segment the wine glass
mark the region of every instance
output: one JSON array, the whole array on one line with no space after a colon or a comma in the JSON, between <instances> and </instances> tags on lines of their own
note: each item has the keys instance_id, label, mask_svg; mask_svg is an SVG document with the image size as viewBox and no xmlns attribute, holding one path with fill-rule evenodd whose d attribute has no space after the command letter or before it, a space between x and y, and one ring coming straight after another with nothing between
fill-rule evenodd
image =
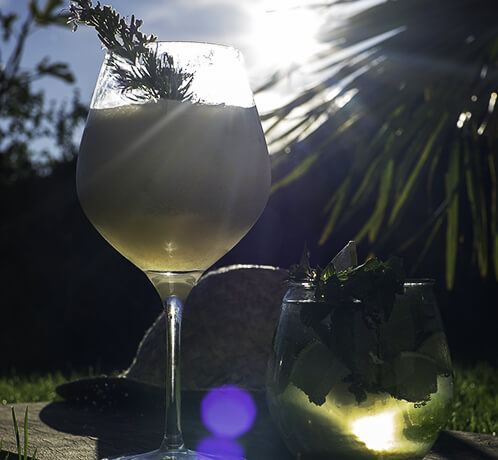
<instances>
[{"instance_id":1,"label":"wine glass","mask_svg":"<svg viewBox=\"0 0 498 460\"><path fill-rule=\"evenodd\" d=\"M179 85L183 90L183 97L157 97L157 93L123 85L119 70L130 71L129 65L108 51L98 78L80 148L77 165L77 193L85 214L100 233L113 247L145 273L156 289L163 303L167 324L166 418L164 438L159 449L149 453L119 458L143 460L211 459L215 457L185 449L180 420L180 335L183 304L187 295L205 270L226 253L249 231L263 210L269 195L270 171L267 147L240 53L234 48L218 45L188 42L156 42L152 45L158 63L170 66L176 76L183 74L186 81Z\"/></svg>"}]
</instances>

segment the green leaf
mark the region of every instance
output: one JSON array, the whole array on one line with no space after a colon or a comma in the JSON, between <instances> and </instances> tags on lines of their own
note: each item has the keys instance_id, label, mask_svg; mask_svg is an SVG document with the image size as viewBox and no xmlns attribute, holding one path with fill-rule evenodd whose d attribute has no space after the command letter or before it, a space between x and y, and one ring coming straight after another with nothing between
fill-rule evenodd
<instances>
[{"instance_id":1,"label":"green leaf","mask_svg":"<svg viewBox=\"0 0 498 460\"><path fill-rule=\"evenodd\" d=\"M320 407L326 401L326 397L335 382L339 380L338 375L344 367L337 360L330 348L319 342L312 341L298 356L291 372L290 379L293 384L304 392L308 397L310 402Z\"/></svg>"},{"instance_id":2,"label":"green leaf","mask_svg":"<svg viewBox=\"0 0 498 460\"><path fill-rule=\"evenodd\" d=\"M300 132L298 131L302 126L307 124L312 117L311 114L303 117L295 124L290 127L278 136L270 138L268 145L273 145L271 144L277 143L283 140L287 137L291 136L292 137L286 141L285 146L286 146L291 144L299 138ZM265 133L266 136L269 132L269 129ZM274 124L270 129L276 127Z\"/></svg>"},{"instance_id":3,"label":"green leaf","mask_svg":"<svg viewBox=\"0 0 498 460\"><path fill-rule=\"evenodd\" d=\"M59 62L53 63L49 62L48 58L44 58L38 65L37 68L37 72L41 75L49 75L58 78L67 82L68 83L74 83L75 79L74 76L70 70L68 64Z\"/></svg>"},{"instance_id":4,"label":"green leaf","mask_svg":"<svg viewBox=\"0 0 498 460\"><path fill-rule=\"evenodd\" d=\"M13 31L13 25L17 19L17 15L12 13L7 14L3 14L0 9L0 20L1 26L3 30L3 40L5 43L9 41Z\"/></svg>"},{"instance_id":5,"label":"green leaf","mask_svg":"<svg viewBox=\"0 0 498 460\"><path fill-rule=\"evenodd\" d=\"M395 137L395 133L391 132L387 137L384 148L381 154L376 156L371 163L364 174L363 180L360 184L351 200L351 205L356 205L360 197L365 194L368 186L372 186L379 172L379 167L385 155L390 153L390 149L392 145L393 141ZM383 135L383 130L381 130L381 134Z\"/></svg>"},{"instance_id":6,"label":"green leaf","mask_svg":"<svg viewBox=\"0 0 498 460\"><path fill-rule=\"evenodd\" d=\"M494 150L494 154L488 154L488 161L491 183L491 193L490 214L491 224L490 228L493 247L493 253L492 258L495 276L495 278L498 282L498 189L495 157L498 153Z\"/></svg>"},{"instance_id":7,"label":"green leaf","mask_svg":"<svg viewBox=\"0 0 498 460\"><path fill-rule=\"evenodd\" d=\"M429 236L427 237L423 248L419 255L419 256L414 264L411 269L412 272L416 272L418 267L422 262L430 247L436 235L440 229L443 222L443 218L441 215L435 222L431 229Z\"/></svg>"},{"instance_id":8,"label":"green leaf","mask_svg":"<svg viewBox=\"0 0 498 460\"><path fill-rule=\"evenodd\" d=\"M320 246L324 244L330 236L334 228L336 222L343 208L346 198L348 192L350 187L351 182L351 178L347 177L343 183L333 196L329 203L333 203L334 200L336 204L329 215L327 222L323 230L318 243Z\"/></svg>"},{"instance_id":9,"label":"green leaf","mask_svg":"<svg viewBox=\"0 0 498 460\"><path fill-rule=\"evenodd\" d=\"M394 160L390 159L383 171L379 186L379 191L376 206L372 215L354 239L358 242L360 242L368 232L369 242L374 242L376 239L381 227L387 207L391 189L394 166Z\"/></svg>"},{"instance_id":10,"label":"green leaf","mask_svg":"<svg viewBox=\"0 0 498 460\"><path fill-rule=\"evenodd\" d=\"M446 246L446 287L450 290L453 288L455 276L458 247L458 226L459 202L458 187L460 179L459 165L460 163L460 152L458 143L455 143L450 156L449 170L445 178L446 188L446 199L449 204L447 211Z\"/></svg>"},{"instance_id":11,"label":"green leaf","mask_svg":"<svg viewBox=\"0 0 498 460\"><path fill-rule=\"evenodd\" d=\"M406 201L411 191L415 184L418 177L432 150L433 146L445 124L449 114L445 112L441 118L437 126L429 138L423 150L420 155L419 159L408 179L400 195L394 205L391 214L389 218L388 225L391 226L395 220Z\"/></svg>"},{"instance_id":12,"label":"green leaf","mask_svg":"<svg viewBox=\"0 0 498 460\"><path fill-rule=\"evenodd\" d=\"M320 152L315 152L314 154L310 155L298 165L298 166L276 183L271 186L270 195L274 193L279 189L293 182L304 175L312 165L313 165L320 155Z\"/></svg>"},{"instance_id":13,"label":"green leaf","mask_svg":"<svg viewBox=\"0 0 498 460\"><path fill-rule=\"evenodd\" d=\"M487 237L487 217L486 202L484 196L484 192L482 188L482 184L479 184L480 170L478 152L471 156L469 147L467 143L464 144L464 155L466 167L465 176L466 176L467 194L471 209L473 220L473 238L474 248L477 253L478 266L482 277L485 277L487 273L488 259L487 246L488 248Z\"/></svg>"},{"instance_id":14,"label":"green leaf","mask_svg":"<svg viewBox=\"0 0 498 460\"><path fill-rule=\"evenodd\" d=\"M280 188L290 184L304 175L311 167L323 152L323 149L334 139L351 128L364 114L359 113L354 115L346 121L335 131L323 141L319 145L315 153L311 154L306 158L289 173L273 185L270 190L270 194L274 193Z\"/></svg>"},{"instance_id":15,"label":"green leaf","mask_svg":"<svg viewBox=\"0 0 498 460\"><path fill-rule=\"evenodd\" d=\"M336 273L336 271L333 262L329 262L325 268L321 271L320 276L320 280L324 282L326 282L330 277Z\"/></svg>"},{"instance_id":16,"label":"green leaf","mask_svg":"<svg viewBox=\"0 0 498 460\"><path fill-rule=\"evenodd\" d=\"M436 176L436 169L438 165L441 156L441 152L442 150L440 147L433 155L429 169L428 176L427 185L427 189L426 193L429 200L431 199L432 194L432 190Z\"/></svg>"},{"instance_id":17,"label":"green leaf","mask_svg":"<svg viewBox=\"0 0 498 460\"><path fill-rule=\"evenodd\" d=\"M289 269L289 279L296 281L306 281L313 282L316 278L317 275L315 270L311 268L309 259L310 253L305 243L301 257L300 263L296 265L292 265Z\"/></svg>"}]
</instances>

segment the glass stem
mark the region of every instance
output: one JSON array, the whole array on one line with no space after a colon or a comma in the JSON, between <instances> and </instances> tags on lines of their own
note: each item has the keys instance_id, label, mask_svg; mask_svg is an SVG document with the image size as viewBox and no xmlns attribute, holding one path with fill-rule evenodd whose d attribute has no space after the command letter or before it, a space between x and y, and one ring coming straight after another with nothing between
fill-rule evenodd
<instances>
[{"instance_id":1,"label":"glass stem","mask_svg":"<svg viewBox=\"0 0 498 460\"><path fill-rule=\"evenodd\" d=\"M181 396L180 373L180 344L183 303L180 297L174 295L167 298L164 302L164 307L166 322L166 341L167 353L166 407L165 430L163 441L161 445L161 450L169 450L182 449L184 445L181 427Z\"/></svg>"}]
</instances>

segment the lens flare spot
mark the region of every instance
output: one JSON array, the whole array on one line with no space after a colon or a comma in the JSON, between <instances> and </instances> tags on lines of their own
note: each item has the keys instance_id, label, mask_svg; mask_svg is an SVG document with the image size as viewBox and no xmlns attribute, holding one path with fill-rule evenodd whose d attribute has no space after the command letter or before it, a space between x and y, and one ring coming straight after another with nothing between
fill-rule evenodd
<instances>
[{"instance_id":1,"label":"lens flare spot","mask_svg":"<svg viewBox=\"0 0 498 460\"><path fill-rule=\"evenodd\" d=\"M243 434L249 430L253 424L256 416L256 408L253 400L250 394L243 390L233 385L227 385L209 391L203 399L201 406L201 417L205 426L217 437L228 439L233 439Z\"/></svg>"},{"instance_id":2,"label":"lens flare spot","mask_svg":"<svg viewBox=\"0 0 498 460\"><path fill-rule=\"evenodd\" d=\"M201 454L200 460L203 459L202 453L206 454L206 460L212 460L208 455L214 455L217 459L224 460L243 460L244 456L244 451L239 443L231 439L215 437L206 437L200 441L196 448L197 452Z\"/></svg>"}]
</instances>

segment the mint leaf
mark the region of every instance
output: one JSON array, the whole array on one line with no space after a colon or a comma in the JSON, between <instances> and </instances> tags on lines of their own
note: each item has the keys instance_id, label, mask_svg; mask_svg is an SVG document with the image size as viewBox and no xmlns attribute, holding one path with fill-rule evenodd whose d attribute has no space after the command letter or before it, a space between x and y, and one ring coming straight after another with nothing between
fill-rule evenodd
<instances>
[{"instance_id":1,"label":"mint leaf","mask_svg":"<svg viewBox=\"0 0 498 460\"><path fill-rule=\"evenodd\" d=\"M301 303L300 318L302 323L313 331L314 340L309 344L313 352L306 352L308 345L299 356L290 381L307 394L311 402L321 405L337 380L334 368L343 368L342 379L359 404L365 400L367 393L388 392L394 397L420 403L429 399L431 393L437 390L437 374L430 358L424 359L414 352L413 346L417 341L415 337L410 336L402 343L409 344L410 348L386 346L383 333L389 331L388 336L396 335L388 327L397 296L404 293L404 272L401 259L392 258L385 262L373 257L361 265L355 266L356 252L354 242L350 242L323 270L312 270L309 261L309 253L305 247L300 264L291 268L291 276L296 280L314 283L316 302ZM412 377L414 372L418 377Z\"/></svg>"},{"instance_id":2,"label":"mint leaf","mask_svg":"<svg viewBox=\"0 0 498 460\"><path fill-rule=\"evenodd\" d=\"M310 282L314 282L317 277L317 271L311 268L309 259L310 255L308 248L305 244L301 257L299 264L292 265L289 269L289 280L295 281Z\"/></svg>"},{"instance_id":3,"label":"mint leaf","mask_svg":"<svg viewBox=\"0 0 498 460\"><path fill-rule=\"evenodd\" d=\"M308 396L310 402L319 406L325 403L326 397L334 385L344 379L348 372L345 368L329 348L320 342L314 341L309 343L306 347L300 354L295 362L290 378L291 382Z\"/></svg>"}]
</instances>

